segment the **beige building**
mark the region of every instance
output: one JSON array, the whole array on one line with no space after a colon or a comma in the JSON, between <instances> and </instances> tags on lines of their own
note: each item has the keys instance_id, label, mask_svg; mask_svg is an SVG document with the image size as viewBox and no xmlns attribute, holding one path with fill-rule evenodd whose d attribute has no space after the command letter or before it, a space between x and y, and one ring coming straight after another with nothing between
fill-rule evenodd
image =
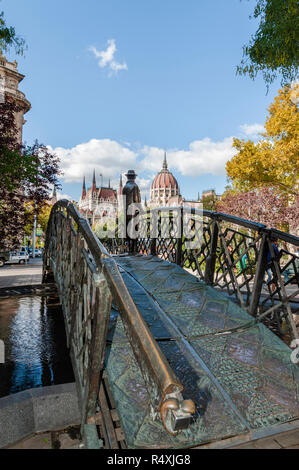
<instances>
[{"instance_id":1,"label":"beige building","mask_svg":"<svg viewBox=\"0 0 299 470\"><path fill-rule=\"evenodd\" d=\"M118 212L118 195L122 193L122 179L120 182L120 186L118 192L114 189L110 187L110 180L108 188L103 186L97 187L96 180L96 175L94 170L92 185L90 189L86 190L86 186L85 175L83 181L83 185L81 197L79 201L79 210L84 217L93 225L100 221L102 217L108 216L113 217Z\"/></svg>"},{"instance_id":2,"label":"beige building","mask_svg":"<svg viewBox=\"0 0 299 470\"><path fill-rule=\"evenodd\" d=\"M165 154L162 168L161 170L154 179L151 187L150 204L149 202L150 207L160 207L172 205L178 205L178 201L180 200L180 190L176 179L173 174L169 171L166 156L166 152Z\"/></svg>"},{"instance_id":3,"label":"beige building","mask_svg":"<svg viewBox=\"0 0 299 470\"><path fill-rule=\"evenodd\" d=\"M21 145L22 141L23 126L25 123L24 116L31 108L30 102L26 99L25 94L18 89L20 82L24 79L24 75L20 74L17 69L17 61L10 62L5 58L0 51L0 101L4 100L4 96L12 97L17 105L21 108L21 111L17 113L16 118L16 124L18 131L18 141Z\"/></svg>"}]
</instances>

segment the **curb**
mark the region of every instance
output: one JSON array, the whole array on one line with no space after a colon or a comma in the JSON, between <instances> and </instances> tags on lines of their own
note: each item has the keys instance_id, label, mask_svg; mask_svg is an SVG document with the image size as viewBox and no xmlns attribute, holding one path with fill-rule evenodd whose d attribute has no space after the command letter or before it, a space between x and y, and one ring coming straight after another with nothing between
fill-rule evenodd
<instances>
[{"instance_id":1,"label":"curb","mask_svg":"<svg viewBox=\"0 0 299 470\"><path fill-rule=\"evenodd\" d=\"M65 384L27 390L0 399L0 431L0 448L5 448L18 442L33 434L60 429L72 425L80 424L81 420L76 387L75 383Z\"/></svg>"}]
</instances>

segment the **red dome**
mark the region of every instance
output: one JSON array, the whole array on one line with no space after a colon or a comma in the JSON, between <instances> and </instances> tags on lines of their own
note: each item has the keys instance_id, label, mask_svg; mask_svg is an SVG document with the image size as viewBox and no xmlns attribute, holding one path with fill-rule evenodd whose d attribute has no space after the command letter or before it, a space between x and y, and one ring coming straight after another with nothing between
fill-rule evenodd
<instances>
[{"instance_id":1,"label":"red dome","mask_svg":"<svg viewBox=\"0 0 299 470\"><path fill-rule=\"evenodd\" d=\"M167 189L174 189L178 190L179 189L177 181L171 172L167 169L163 169L155 178L152 184L152 189L166 188Z\"/></svg>"},{"instance_id":2,"label":"red dome","mask_svg":"<svg viewBox=\"0 0 299 470\"><path fill-rule=\"evenodd\" d=\"M168 170L168 166L166 157L166 153L165 153L163 165L162 169L159 173L155 178L152 184L151 190L158 189L169 189L176 190L176 193L179 192L179 187L177 182L175 178L172 173Z\"/></svg>"}]
</instances>

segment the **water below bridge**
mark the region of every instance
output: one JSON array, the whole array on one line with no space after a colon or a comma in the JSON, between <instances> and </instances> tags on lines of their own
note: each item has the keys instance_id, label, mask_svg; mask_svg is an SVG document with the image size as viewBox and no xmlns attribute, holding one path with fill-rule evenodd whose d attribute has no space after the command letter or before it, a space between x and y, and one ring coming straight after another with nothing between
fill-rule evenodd
<instances>
[{"instance_id":1,"label":"water below bridge","mask_svg":"<svg viewBox=\"0 0 299 470\"><path fill-rule=\"evenodd\" d=\"M5 364L0 364L0 397L12 394L29 389L72 382L74 381L73 371L67 348L63 316L60 307L47 302L47 298L40 296L12 296L12 297L0 299L0 339L4 341L5 347Z\"/></svg>"}]
</instances>

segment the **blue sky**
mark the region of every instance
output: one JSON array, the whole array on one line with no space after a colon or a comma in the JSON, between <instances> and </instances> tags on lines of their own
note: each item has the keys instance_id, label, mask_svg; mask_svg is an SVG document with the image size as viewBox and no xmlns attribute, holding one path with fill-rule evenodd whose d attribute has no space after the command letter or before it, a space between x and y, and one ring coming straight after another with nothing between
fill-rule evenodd
<instances>
[{"instance_id":1,"label":"blue sky","mask_svg":"<svg viewBox=\"0 0 299 470\"><path fill-rule=\"evenodd\" d=\"M24 128L24 138L29 144L36 138L59 154L64 172L62 193L78 200L81 193L83 173L90 182L93 168L104 177L105 184L109 177L116 186L120 174L131 168L137 171L143 195L148 192L151 180L161 167L164 149L168 154L169 166L177 178L183 196L193 199L205 189L214 188L221 194L226 184L225 163L232 155L231 143L233 135L244 138L254 137L264 124L268 106L276 94L280 84L274 82L267 96L265 84L260 77L253 82L247 78L236 76L234 72L242 57L242 47L256 29L257 23L249 18L256 0L84 0L50 0L1 0L0 9L4 10L7 21L25 38L28 48L24 57L18 57L19 71L26 76L20 87L32 104L32 110L26 115L27 123ZM8 58L15 59L13 50Z\"/></svg>"}]
</instances>

